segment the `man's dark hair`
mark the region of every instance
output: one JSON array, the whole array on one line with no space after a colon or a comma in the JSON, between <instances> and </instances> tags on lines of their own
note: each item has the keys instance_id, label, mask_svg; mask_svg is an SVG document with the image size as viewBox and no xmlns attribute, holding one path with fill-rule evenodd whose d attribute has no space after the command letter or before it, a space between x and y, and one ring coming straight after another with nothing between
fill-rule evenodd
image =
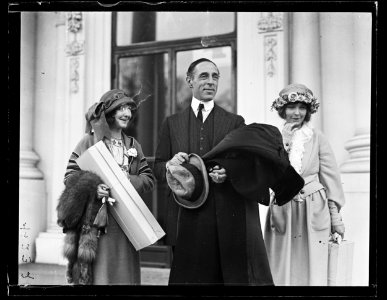
<instances>
[{"instance_id":1,"label":"man's dark hair","mask_svg":"<svg viewBox=\"0 0 387 300\"><path fill-rule=\"evenodd\" d=\"M201 58L191 63L186 73L187 77L193 78L193 73L196 66L202 62L206 62L205 61L212 63L216 68L218 68L216 64L212 61L206 58Z\"/></svg>"}]
</instances>

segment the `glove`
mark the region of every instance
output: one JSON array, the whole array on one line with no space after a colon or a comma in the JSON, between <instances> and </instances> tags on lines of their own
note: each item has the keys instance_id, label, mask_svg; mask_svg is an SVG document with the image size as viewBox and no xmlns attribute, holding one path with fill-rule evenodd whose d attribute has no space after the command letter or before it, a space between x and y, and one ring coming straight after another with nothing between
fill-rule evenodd
<instances>
[{"instance_id":1,"label":"glove","mask_svg":"<svg viewBox=\"0 0 387 300\"><path fill-rule=\"evenodd\" d=\"M333 234L338 233L341 237L343 240L344 236L345 228L344 224L342 220L341 214L339 213L338 208L335 202L331 200L328 200L328 205L330 213L331 219L331 233Z\"/></svg>"}]
</instances>

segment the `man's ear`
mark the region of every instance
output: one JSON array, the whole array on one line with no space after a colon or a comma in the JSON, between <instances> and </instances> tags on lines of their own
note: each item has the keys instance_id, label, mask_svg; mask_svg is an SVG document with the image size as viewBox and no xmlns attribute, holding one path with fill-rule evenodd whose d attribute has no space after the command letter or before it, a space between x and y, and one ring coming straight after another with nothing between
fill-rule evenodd
<instances>
[{"instance_id":1,"label":"man's ear","mask_svg":"<svg viewBox=\"0 0 387 300\"><path fill-rule=\"evenodd\" d=\"M187 76L186 79L186 81L189 87L192 88L193 87L192 82L192 78L189 76Z\"/></svg>"}]
</instances>

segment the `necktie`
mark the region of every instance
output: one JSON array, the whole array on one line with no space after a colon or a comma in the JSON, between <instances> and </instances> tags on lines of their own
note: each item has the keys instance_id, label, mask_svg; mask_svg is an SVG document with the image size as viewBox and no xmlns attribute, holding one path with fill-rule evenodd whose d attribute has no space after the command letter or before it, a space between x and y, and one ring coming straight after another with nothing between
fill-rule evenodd
<instances>
[{"instance_id":1,"label":"necktie","mask_svg":"<svg viewBox=\"0 0 387 300\"><path fill-rule=\"evenodd\" d=\"M204 108L204 104L202 103L200 103L198 109L199 109L197 117L202 123L203 121L202 109Z\"/></svg>"}]
</instances>

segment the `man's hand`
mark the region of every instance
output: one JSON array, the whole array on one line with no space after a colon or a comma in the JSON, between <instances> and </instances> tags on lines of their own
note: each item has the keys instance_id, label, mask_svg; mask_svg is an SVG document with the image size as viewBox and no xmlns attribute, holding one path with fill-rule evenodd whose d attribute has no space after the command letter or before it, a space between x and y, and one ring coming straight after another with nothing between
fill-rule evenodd
<instances>
[{"instance_id":1,"label":"man's hand","mask_svg":"<svg viewBox=\"0 0 387 300\"><path fill-rule=\"evenodd\" d=\"M189 158L187 153L182 152L178 152L180 153L175 154L173 158L166 163L166 168L169 169L167 168L171 165L180 165L185 162L188 161Z\"/></svg>"},{"instance_id":2,"label":"man's hand","mask_svg":"<svg viewBox=\"0 0 387 300\"><path fill-rule=\"evenodd\" d=\"M210 169L208 174L211 178L214 183L222 183L226 180L227 176L226 171L225 169L220 167L220 166L217 165Z\"/></svg>"}]
</instances>

